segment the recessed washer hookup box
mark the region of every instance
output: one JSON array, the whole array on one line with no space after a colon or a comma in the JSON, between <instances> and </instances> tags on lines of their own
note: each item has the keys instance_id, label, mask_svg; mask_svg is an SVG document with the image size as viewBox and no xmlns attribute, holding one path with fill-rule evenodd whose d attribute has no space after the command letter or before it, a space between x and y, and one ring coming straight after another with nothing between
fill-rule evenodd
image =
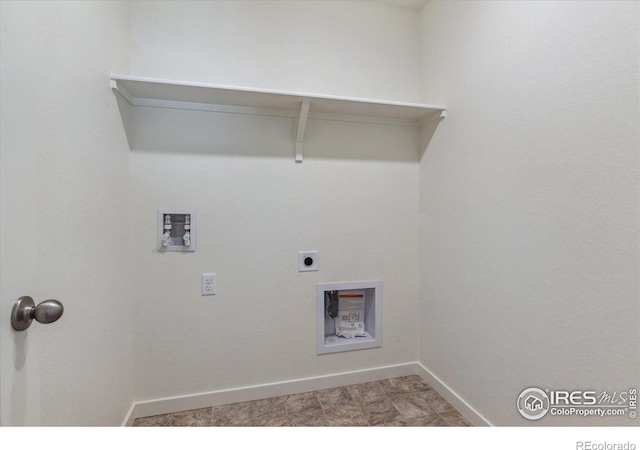
<instances>
[{"instance_id":1,"label":"recessed washer hookup box","mask_svg":"<svg viewBox=\"0 0 640 450\"><path fill-rule=\"evenodd\" d=\"M382 347L382 283L379 279L368 281L358 281L317 284L317 354L322 354Z\"/></svg>"}]
</instances>

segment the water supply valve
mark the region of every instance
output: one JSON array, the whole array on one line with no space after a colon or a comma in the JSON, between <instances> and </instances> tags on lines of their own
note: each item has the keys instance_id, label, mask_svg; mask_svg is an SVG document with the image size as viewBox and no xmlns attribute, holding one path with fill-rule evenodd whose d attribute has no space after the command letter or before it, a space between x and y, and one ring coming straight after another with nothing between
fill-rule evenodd
<instances>
[{"instance_id":1,"label":"water supply valve","mask_svg":"<svg viewBox=\"0 0 640 450\"><path fill-rule=\"evenodd\" d=\"M179 209L158 209L158 235L157 250L163 252L194 252L196 247L195 210Z\"/></svg>"}]
</instances>

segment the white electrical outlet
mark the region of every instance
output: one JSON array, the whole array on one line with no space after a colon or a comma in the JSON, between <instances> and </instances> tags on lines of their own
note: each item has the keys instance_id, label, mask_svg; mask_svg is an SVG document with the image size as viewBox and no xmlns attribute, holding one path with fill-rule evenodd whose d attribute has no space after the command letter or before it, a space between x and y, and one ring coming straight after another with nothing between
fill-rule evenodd
<instances>
[{"instance_id":1,"label":"white electrical outlet","mask_svg":"<svg viewBox=\"0 0 640 450\"><path fill-rule=\"evenodd\" d=\"M201 295L204 296L211 295L215 295L216 291L216 273L203 273L201 276Z\"/></svg>"}]
</instances>

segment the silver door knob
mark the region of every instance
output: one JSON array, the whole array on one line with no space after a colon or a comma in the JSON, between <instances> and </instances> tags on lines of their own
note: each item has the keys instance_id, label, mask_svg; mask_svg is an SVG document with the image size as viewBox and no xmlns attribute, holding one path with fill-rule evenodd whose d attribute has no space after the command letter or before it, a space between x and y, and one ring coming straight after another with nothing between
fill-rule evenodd
<instances>
[{"instance_id":1,"label":"silver door knob","mask_svg":"<svg viewBox=\"0 0 640 450\"><path fill-rule=\"evenodd\" d=\"M18 299L14 305L11 316L11 324L16 331L23 331L29 328L33 319L41 323L45 324L54 322L62 316L64 309L62 304L56 300L46 300L40 303L36 306L34 300L28 296L23 296Z\"/></svg>"}]
</instances>

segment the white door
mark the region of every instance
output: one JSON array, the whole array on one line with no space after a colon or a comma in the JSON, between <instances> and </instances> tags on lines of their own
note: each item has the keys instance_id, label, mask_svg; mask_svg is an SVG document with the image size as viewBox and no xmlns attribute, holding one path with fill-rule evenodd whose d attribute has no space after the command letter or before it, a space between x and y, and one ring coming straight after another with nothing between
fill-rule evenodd
<instances>
[{"instance_id":1,"label":"white door","mask_svg":"<svg viewBox=\"0 0 640 450\"><path fill-rule=\"evenodd\" d=\"M129 185L130 154L116 100L109 86L109 74L127 71L129 56L129 2L32 2L0 0L0 72L0 208L0 420L2 425L114 426L122 424L133 401L133 331L130 270ZM31 296L37 304L51 298L61 301L65 309L61 320L50 324L32 323L26 331L15 332L10 321L12 306L20 296Z\"/></svg>"},{"instance_id":2,"label":"white door","mask_svg":"<svg viewBox=\"0 0 640 450\"><path fill-rule=\"evenodd\" d=\"M34 57L35 36L27 30L34 30L32 24L21 22L33 20L35 14L13 14L12 9L18 4L2 2L0 11L2 52L0 79L1 83L0 100L0 220L0 424L5 425L37 424L40 420L39 401L40 376L38 348L39 340L45 331L33 326L27 331L14 332L10 324L10 315L13 304L20 296L27 295L32 296L36 302L43 300L38 284L36 236L37 224L37 193L35 137L32 128L35 105L30 90L35 85L29 59ZM25 8L36 8L30 4ZM22 4L22 12L27 12Z\"/></svg>"}]
</instances>

